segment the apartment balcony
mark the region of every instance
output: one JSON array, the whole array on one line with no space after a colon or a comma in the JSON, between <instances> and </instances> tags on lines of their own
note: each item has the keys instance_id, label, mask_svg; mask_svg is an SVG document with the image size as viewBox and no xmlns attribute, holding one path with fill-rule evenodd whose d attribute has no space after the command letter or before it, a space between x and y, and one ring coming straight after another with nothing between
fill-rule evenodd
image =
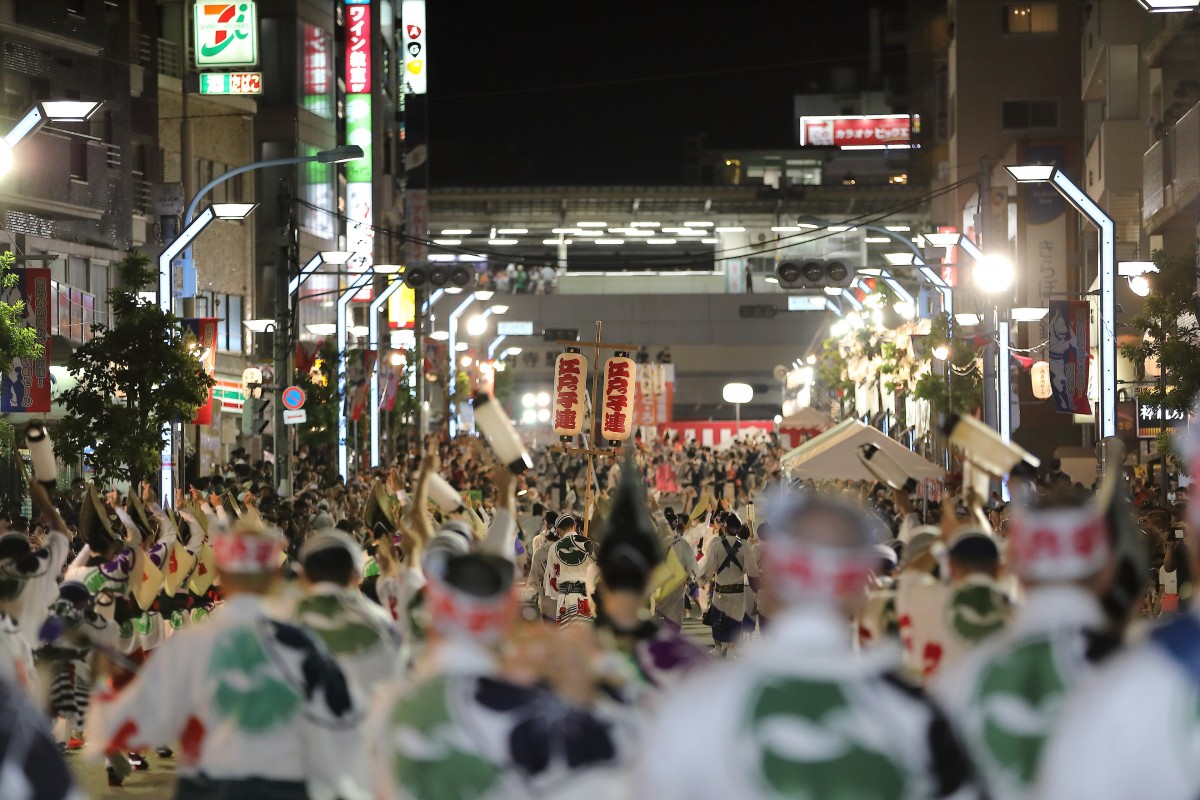
<instances>
[{"instance_id":1,"label":"apartment balcony","mask_svg":"<svg viewBox=\"0 0 1200 800\"><path fill-rule=\"evenodd\" d=\"M1086 189L1088 194L1103 205L1109 193L1135 193L1142 189L1141 175L1137 165L1145 149L1146 125L1140 120L1104 120L1099 126L1086 156Z\"/></svg>"},{"instance_id":2,"label":"apartment balcony","mask_svg":"<svg viewBox=\"0 0 1200 800\"><path fill-rule=\"evenodd\" d=\"M1109 86L1109 73L1128 56L1120 50L1132 46L1135 75L1137 70L1137 44L1140 40L1143 28L1144 13L1137 5L1126 0L1098 0L1093 3L1084 25L1081 52L1082 99L1087 100L1104 100L1113 93Z\"/></svg>"},{"instance_id":3,"label":"apartment balcony","mask_svg":"<svg viewBox=\"0 0 1200 800\"><path fill-rule=\"evenodd\" d=\"M80 290L63 283L51 281L54 307L50 331L51 335L60 337L73 345L79 345L91 340L93 336L92 325L98 323L108 324L109 320L109 312L106 298L98 298L93 294Z\"/></svg>"},{"instance_id":4,"label":"apartment balcony","mask_svg":"<svg viewBox=\"0 0 1200 800\"><path fill-rule=\"evenodd\" d=\"M1200 102L1182 116L1177 123L1166 131L1164 136L1147 150L1143 158L1143 206L1142 221L1147 233L1156 233L1178 216L1187 212L1189 224L1194 224L1194 216L1190 210L1200 192Z\"/></svg>"}]
</instances>

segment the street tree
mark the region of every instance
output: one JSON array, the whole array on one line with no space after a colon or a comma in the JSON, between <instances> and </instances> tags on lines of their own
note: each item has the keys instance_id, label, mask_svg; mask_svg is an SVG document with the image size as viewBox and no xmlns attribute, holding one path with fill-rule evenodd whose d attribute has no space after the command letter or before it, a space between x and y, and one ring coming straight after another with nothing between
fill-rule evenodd
<instances>
[{"instance_id":1,"label":"street tree","mask_svg":"<svg viewBox=\"0 0 1200 800\"><path fill-rule=\"evenodd\" d=\"M139 299L139 290L156 278L147 256L132 250L116 267L119 285L108 292L113 322L111 327L99 323L92 326L93 338L74 351L67 366L78 376L76 385L61 396L68 413L57 429L56 446L61 457L71 459L90 446L86 459L99 481L147 479L159 470L163 428L167 423L192 421L198 408L206 401L213 381L202 369L195 340L180 335L180 321L174 314Z\"/></svg>"},{"instance_id":2,"label":"street tree","mask_svg":"<svg viewBox=\"0 0 1200 800\"><path fill-rule=\"evenodd\" d=\"M1134 363L1141 379L1138 394L1143 402L1163 409L1188 413L1200 395L1200 325L1197 321L1196 270L1195 252L1181 256L1169 255L1163 251L1153 251L1151 258L1159 272L1146 275L1153 289L1145 299L1141 312L1128 319L1128 327L1138 334L1137 341L1121 345L1121 355ZM1171 453L1170 433L1159 437L1160 449ZM1153 372L1157 363L1157 377Z\"/></svg>"},{"instance_id":3,"label":"street tree","mask_svg":"<svg viewBox=\"0 0 1200 800\"><path fill-rule=\"evenodd\" d=\"M43 344L38 341L37 332L34 327L25 325L26 304L18 298L10 302L2 298L8 297L20 279L20 273L13 269L14 257L11 252L0 253L0 296L0 339L0 362L5 372L9 371L14 360L40 357L44 351Z\"/></svg>"}]
</instances>

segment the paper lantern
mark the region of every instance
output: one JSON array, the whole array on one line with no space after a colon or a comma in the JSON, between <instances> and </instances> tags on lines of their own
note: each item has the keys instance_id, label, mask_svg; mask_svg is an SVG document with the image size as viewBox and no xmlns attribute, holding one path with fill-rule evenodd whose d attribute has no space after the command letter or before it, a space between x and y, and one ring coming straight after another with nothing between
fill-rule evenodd
<instances>
[{"instance_id":1,"label":"paper lantern","mask_svg":"<svg viewBox=\"0 0 1200 800\"><path fill-rule=\"evenodd\" d=\"M553 386L553 431L564 440L569 440L581 432L584 420L584 401L588 371L588 360L574 348L559 355L555 362Z\"/></svg>"},{"instance_id":2,"label":"paper lantern","mask_svg":"<svg viewBox=\"0 0 1200 800\"><path fill-rule=\"evenodd\" d=\"M1032 390L1035 397L1039 399L1049 399L1052 395L1052 388L1049 362L1042 360L1034 363L1031 368L1030 375L1031 373Z\"/></svg>"},{"instance_id":3,"label":"paper lantern","mask_svg":"<svg viewBox=\"0 0 1200 800\"><path fill-rule=\"evenodd\" d=\"M600 413L601 429L600 435L610 441L624 441L630 437L632 430L632 399L634 395L637 375L635 362L627 356L619 354L605 361L603 373L603 405Z\"/></svg>"}]
</instances>

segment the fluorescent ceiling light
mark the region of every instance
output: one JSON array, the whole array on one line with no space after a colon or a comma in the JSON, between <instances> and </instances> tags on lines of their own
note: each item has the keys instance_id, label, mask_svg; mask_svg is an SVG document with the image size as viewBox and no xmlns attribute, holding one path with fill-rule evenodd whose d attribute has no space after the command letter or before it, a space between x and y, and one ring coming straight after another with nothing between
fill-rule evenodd
<instances>
[{"instance_id":1,"label":"fluorescent ceiling light","mask_svg":"<svg viewBox=\"0 0 1200 800\"><path fill-rule=\"evenodd\" d=\"M495 246L506 246L519 244L517 239L489 239L487 244Z\"/></svg>"},{"instance_id":2,"label":"fluorescent ceiling light","mask_svg":"<svg viewBox=\"0 0 1200 800\"><path fill-rule=\"evenodd\" d=\"M443 342L450 338L450 331L434 331L429 334L429 338L434 340L436 342Z\"/></svg>"},{"instance_id":3,"label":"fluorescent ceiling light","mask_svg":"<svg viewBox=\"0 0 1200 800\"><path fill-rule=\"evenodd\" d=\"M1016 307L1011 309L1011 318L1013 321L1024 322L1039 321L1046 317L1049 311L1047 307Z\"/></svg>"},{"instance_id":4,"label":"fluorescent ceiling light","mask_svg":"<svg viewBox=\"0 0 1200 800\"><path fill-rule=\"evenodd\" d=\"M432 240L434 244L446 246L455 246L463 244L461 239L444 239L440 238L438 239L434 239Z\"/></svg>"},{"instance_id":5,"label":"fluorescent ceiling light","mask_svg":"<svg viewBox=\"0 0 1200 800\"><path fill-rule=\"evenodd\" d=\"M652 238L645 241L649 244L656 245L667 245L676 244L677 239L671 238Z\"/></svg>"},{"instance_id":6,"label":"fluorescent ceiling light","mask_svg":"<svg viewBox=\"0 0 1200 800\"><path fill-rule=\"evenodd\" d=\"M820 226L816 224L810 223L796 223L800 228L811 229L818 229Z\"/></svg>"},{"instance_id":7,"label":"fluorescent ceiling light","mask_svg":"<svg viewBox=\"0 0 1200 800\"><path fill-rule=\"evenodd\" d=\"M216 219L235 220L243 220L257 207L258 203L220 203L211 205Z\"/></svg>"},{"instance_id":8,"label":"fluorescent ceiling light","mask_svg":"<svg viewBox=\"0 0 1200 800\"><path fill-rule=\"evenodd\" d=\"M910 252L897 252L895 253L887 253L883 256L891 266L912 266L915 256Z\"/></svg>"},{"instance_id":9,"label":"fluorescent ceiling light","mask_svg":"<svg viewBox=\"0 0 1200 800\"><path fill-rule=\"evenodd\" d=\"M591 230L580 230L576 235L580 237L600 237L605 235L605 231Z\"/></svg>"},{"instance_id":10,"label":"fluorescent ceiling light","mask_svg":"<svg viewBox=\"0 0 1200 800\"><path fill-rule=\"evenodd\" d=\"M471 229L443 229L441 232L442 235L451 236L468 235L472 233Z\"/></svg>"},{"instance_id":11,"label":"fluorescent ceiling light","mask_svg":"<svg viewBox=\"0 0 1200 800\"><path fill-rule=\"evenodd\" d=\"M715 226L713 222L701 221L686 221L682 224L687 227L700 228L706 228Z\"/></svg>"},{"instance_id":12,"label":"fluorescent ceiling light","mask_svg":"<svg viewBox=\"0 0 1200 800\"><path fill-rule=\"evenodd\" d=\"M320 336L335 335L337 328L336 323L312 323L306 325L306 329L312 334Z\"/></svg>"},{"instance_id":13,"label":"fluorescent ceiling light","mask_svg":"<svg viewBox=\"0 0 1200 800\"><path fill-rule=\"evenodd\" d=\"M631 228L626 230L626 235L636 237L649 237L654 235L654 231L646 229L641 229Z\"/></svg>"},{"instance_id":14,"label":"fluorescent ceiling light","mask_svg":"<svg viewBox=\"0 0 1200 800\"><path fill-rule=\"evenodd\" d=\"M1117 264L1117 274L1122 277L1134 277L1152 272L1156 273L1160 271L1152 261L1124 261Z\"/></svg>"},{"instance_id":15,"label":"fluorescent ceiling light","mask_svg":"<svg viewBox=\"0 0 1200 800\"><path fill-rule=\"evenodd\" d=\"M769 229L773 232L797 232L801 230L801 227L791 226L774 226Z\"/></svg>"},{"instance_id":16,"label":"fluorescent ceiling light","mask_svg":"<svg viewBox=\"0 0 1200 800\"><path fill-rule=\"evenodd\" d=\"M1029 165L1007 166L1003 168L1018 182L1045 182L1051 179L1056 168L1054 165Z\"/></svg>"},{"instance_id":17,"label":"fluorescent ceiling light","mask_svg":"<svg viewBox=\"0 0 1200 800\"><path fill-rule=\"evenodd\" d=\"M45 101L40 104L48 120L55 122L80 122L87 121L101 106L103 102L93 101L71 101Z\"/></svg>"},{"instance_id":18,"label":"fluorescent ceiling light","mask_svg":"<svg viewBox=\"0 0 1200 800\"><path fill-rule=\"evenodd\" d=\"M577 226L583 228L608 228L608 222L596 221L582 221L577 223Z\"/></svg>"},{"instance_id":19,"label":"fluorescent ceiling light","mask_svg":"<svg viewBox=\"0 0 1200 800\"><path fill-rule=\"evenodd\" d=\"M550 232L557 234L576 234L581 231L577 228L553 228Z\"/></svg>"},{"instance_id":20,"label":"fluorescent ceiling light","mask_svg":"<svg viewBox=\"0 0 1200 800\"><path fill-rule=\"evenodd\" d=\"M243 325L249 330L254 333L264 333L269 327L273 328L275 324L275 320L267 318L268 319L247 319L243 320Z\"/></svg>"},{"instance_id":21,"label":"fluorescent ceiling light","mask_svg":"<svg viewBox=\"0 0 1200 800\"><path fill-rule=\"evenodd\" d=\"M719 233L724 233L745 232L746 228L742 226L731 226L727 227L716 227L715 231Z\"/></svg>"},{"instance_id":22,"label":"fluorescent ceiling light","mask_svg":"<svg viewBox=\"0 0 1200 800\"><path fill-rule=\"evenodd\" d=\"M978 325L981 320L981 315L974 313L956 313L954 316L956 322L961 325L966 326L971 326Z\"/></svg>"},{"instance_id":23,"label":"fluorescent ceiling light","mask_svg":"<svg viewBox=\"0 0 1200 800\"><path fill-rule=\"evenodd\" d=\"M944 233L929 233L923 234L923 238L927 246L938 248L941 247L949 247L956 246L959 242L962 235L958 232Z\"/></svg>"},{"instance_id":24,"label":"fluorescent ceiling light","mask_svg":"<svg viewBox=\"0 0 1200 800\"><path fill-rule=\"evenodd\" d=\"M864 242L872 244L884 244L889 243L893 240L889 237L873 237L869 236L864 238Z\"/></svg>"},{"instance_id":25,"label":"fluorescent ceiling light","mask_svg":"<svg viewBox=\"0 0 1200 800\"><path fill-rule=\"evenodd\" d=\"M320 254L323 262L327 264L336 265L346 264L352 257L353 253L346 251L322 251Z\"/></svg>"},{"instance_id":26,"label":"fluorescent ceiling light","mask_svg":"<svg viewBox=\"0 0 1200 800\"><path fill-rule=\"evenodd\" d=\"M529 230L525 228L509 228L505 229L499 229L496 233L504 235L529 234Z\"/></svg>"},{"instance_id":27,"label":"fluorescent ceiling light","mask_svg":"<svg viewBox=\"0 0 1200 800\"><path fill-rule=\"evenodd\" d=\"M374 264L371 268L374 272L382 274L395 274L401 271L403 265L393 264Z\"/></svg>"},{"instance_id":28,"label":"fluorescent ceiling light","mask_svg":"<svg viewBox=\"0 0 1200 800\"><path fill-rule=\"evenodd\" d=\"M570 244L572 240L568 239L543 239L541 244L547 245Z\"/></svg>"},{"instance_id":29,"label":"fluorescent ceiling light","mask_svg":"<svg viewBox=\"0 0 1200 800\"><path fill-rule=\"evenodd\" d=\"M705 238L701 239L701 243L712 244L717 244L720 240L717 238Z\"/></svg>"},{"instance_id":30,"label":"fluorescent ceiling light","mask_svg":"<svg viewBox=\"0 0 1200 800\"><path fill-rule=\"evenodd\" d=\"M618 245L624 244L624 240L619 238L597 238L593 240L595 244Z\"/></svg>"},{"instance_id":31,"label":"fluorescent ceiling light","mask_svg":"<svg viewBox=\"0 0 1200 800\"><path fill-rule=\"evenodd\" d=\"M508 312L510 307L508 305L504 305L494 305L490 306L491 313L498 315L502 315Z\"/></svg>"},{"instance_id":32,"label":"fluorescent ceiling light","mask_svg":"<svg viewBox=\"0 0 1200 800\"><path fill-rule=\"evenodd\" d=\"M635 227L656 228L661 227L661 223L657 222L643 221L637 221L629 223L631 227Z\"/></svg>"},{"instance_id":33,"label":"fluorescent ceiling light","mask_svg":"<svg viewBox=\"0 0 1200 800\"><path fill-rule=\"evenodd\" d=\"M685 236L703 236L707 235L707 230L686 228L677 231L678 235Z\"/></svg>"},{"instance_id":34,"label":"fluorescent ceiling light","mask_svg":"<svg viewBox=\"0 0 1200 800\"><path fill-rule=\"evenodd\" d=\"M877 277L882 274L882 270L878 268L864 268L856 270L858 275L864 275L868 276Z\"/></svg>"},{"instance_id":35,"label":"fluorescent ceiling light","mask_svg":"<svg viewBox=\"0 0 1200 800\"><path fill-rule=\"evenodd\" d=\"M910 226L904 225L888 225L890 226L885 226L886 230L894 232L908 232L911 230Z\"/></svg>"},{"instance_id":36,"label":"fluorescent ceiling light","mask_svg":"<svg viewBox=\"0 0 1200 800\"><path fill-rule=\"evenodd\" d=\"M1151 13L1181 13L1194 10L1200 5L1200 0L1138 0L1141 6Z\"/></svg>"}]
</instances>

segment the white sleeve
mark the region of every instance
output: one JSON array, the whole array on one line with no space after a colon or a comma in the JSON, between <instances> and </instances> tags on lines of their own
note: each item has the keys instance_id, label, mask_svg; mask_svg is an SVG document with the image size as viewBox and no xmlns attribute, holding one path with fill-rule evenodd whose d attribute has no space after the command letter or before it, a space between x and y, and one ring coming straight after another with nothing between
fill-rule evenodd
<instances>
[{"instance_id":1,"label":"white sleeve","mask_svg":"<svg viewBox=\"0 0 1200 800\"><path fill-rule=\"evenodd\" d=\"M19 597L18 624L25 636L35 642L39 629L49 614L49 606L58 597L58 579L70 552L70 541L66 535L56 530L51 530L41 551L47 553L42 573L28 581Z\"/></svg>"}]
</instances>

